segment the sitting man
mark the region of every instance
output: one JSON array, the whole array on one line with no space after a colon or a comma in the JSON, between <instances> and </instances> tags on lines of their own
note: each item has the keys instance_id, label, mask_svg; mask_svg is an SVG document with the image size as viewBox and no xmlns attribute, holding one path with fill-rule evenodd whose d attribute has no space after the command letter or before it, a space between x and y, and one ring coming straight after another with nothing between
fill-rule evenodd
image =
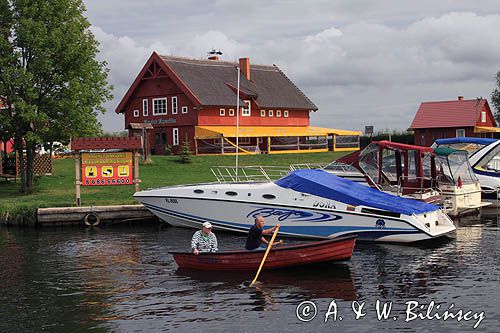
<instances>
[{"instance_id":1,"label":"sitting man","mask_svg":"<svg viewBox=\"0 0 500 333\"><path fill-rule=\"evenodd\" d=\"M217 239L215 235L211 230L212 226L210 222L204 222L202 226L202 230L198 230L192 237L191 246L192 251L196 256L200 253L207 252L218 252L218 246Z\"/></svg>"},{"instance_id":2,"label":"sitting man","mask_svg":"<svg viewBox=\"0 0 500 333\"><path fill-rule=\"evenodd\" d=\"M255 219L255 224L250 228L246 242L245 248L248 250L255 250L261 248L265 248L269 242L262 236L273 233L275 229L281 225L279 224L269 229L263 230L263 227L265 222L262 216L258 215ZM284 242L280 241L272 245L282 244ZM263 243L266 245L262 246L262 244Z\"/></svg>"}]
</instances>

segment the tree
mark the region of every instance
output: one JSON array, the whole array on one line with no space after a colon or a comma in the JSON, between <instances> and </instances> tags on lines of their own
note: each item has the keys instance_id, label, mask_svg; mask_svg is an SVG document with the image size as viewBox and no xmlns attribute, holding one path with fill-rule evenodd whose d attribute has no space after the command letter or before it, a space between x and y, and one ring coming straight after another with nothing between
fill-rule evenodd
<instances>
[{"instance_id":1,"label":"tree","mask_svg":"<svg viewBox=\"0 0 500 333\"><path fill-rule=\"evenodd\" d=\"M190 163L192 162L191 157L190 143L186 138L181 147L181 149L179 153L181 163Z\"/></svg>"},{"instance_id":2,"label":"tree","mask_svg":"<svg viewBox=\"0 0 500 333\"><path fill-rule=\"evenodd\" d=\"M491 96L492 102L494 106L497 111L495 113L495 119L499 125L500 123L500 70L496 75L496 87L492 93Z\"/></svg>"},{"instance_id":3,"label":"tree","mask_svg":"<svg viewBox=\"0 0 500 333\"><path fill-rule=\"evenodd\" d=\"M97 61L98 44L89 29L90 25L88 21L83 15L85 8L81 0L0 0L0 94L7 107L1 112L5 127L11 129L20 164L21 192L27 193L33 190L33 165L36 145L49 141L68 141L71 136L89 135L100 131L100 125L96 119L97 112L105 112L101 104L111 98L111 88L108 84L106 63Z\"/></svg>"}]
</instances>

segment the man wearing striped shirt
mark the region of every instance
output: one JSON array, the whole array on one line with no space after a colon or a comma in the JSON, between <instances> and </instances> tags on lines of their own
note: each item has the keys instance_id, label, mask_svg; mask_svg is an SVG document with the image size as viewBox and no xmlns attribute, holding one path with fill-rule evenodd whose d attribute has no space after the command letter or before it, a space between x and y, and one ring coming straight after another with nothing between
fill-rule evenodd
<instances>
[{"instance_id":1,"label":"man wearing striped shirt","mask_svg":"<svg viewBox=\"0 0 500 333\"><path fill-rule=\"evenodd\" d=\"M202 230L196 231L192 238L191 244L191 248L194 254L197 255L204 252L218 252L218 246L217 239L215 235L211 230L212 226L210 222L204 222L202 226Z\"/></svg>"}]
</instances>

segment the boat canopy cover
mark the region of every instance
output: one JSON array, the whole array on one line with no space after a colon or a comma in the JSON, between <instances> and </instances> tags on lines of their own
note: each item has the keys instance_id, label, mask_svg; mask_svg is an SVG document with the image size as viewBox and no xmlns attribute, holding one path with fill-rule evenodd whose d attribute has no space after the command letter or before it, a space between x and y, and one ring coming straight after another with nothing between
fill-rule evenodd
<instances>
[{"instance_id":1,"label":"boat canopy cover","mask_svg":"<svg viewBox=\"0 0 500 333\"><path fill-rule=\"evenodd\" d=\"M435 148L434 151L438 156L447 156L453 153L457 153L468 154L468 152L464 150L459 150L443 146L437 148Z\"/></svg>"},{"instance_id":2,"label":"boat canopy cover","mask_svg":"<svg viewBox=\"0 0 500 333\"><path fill-rule=\"evenodd\" d=\"M361 205L407 215L418 214L438 210L437 206L411 199L407 199L383 192L337 176L321 170L309 170L305 169L295 171L276 181L275 184L281 187L292 189L296 191L326 198L354 206Z\"/></svg>"},{"instance_id":3,"label":"boat canopy cover","mask_svg":"<svg viewBox=\"0 0 500 333\"><path fill-rule=\"evenodd\" d=\"M473 143L477 144L488 145L497 141L497 139L487 138L465 137L457 137L453 138L449 138L439 139L435 140L435 143L442 145L443 144L447 144L466 143Z\"/></svg>"}]
</instances>

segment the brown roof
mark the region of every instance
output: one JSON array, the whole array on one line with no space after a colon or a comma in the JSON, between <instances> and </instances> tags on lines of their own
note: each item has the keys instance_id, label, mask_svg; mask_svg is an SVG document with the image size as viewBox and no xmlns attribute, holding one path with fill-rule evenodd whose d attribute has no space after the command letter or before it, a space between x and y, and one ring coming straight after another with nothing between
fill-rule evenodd
<instances>
[{"instance_id":1,"label":"brown roof","mask_svg":"<svg viewBox=\"0 0 500 333\"><path fill-rule=\"evenodd\" d=\"M462 127L469 127L476 126L477 122L480 117L481 112L486 105L488 110L490 110L486 99L479 99L427 102L422 102L410 127L411 129L428 128Z\"/></svg>"},{"instance_id":2,"label":"brown roof","mask_svg":"<svg viewBox=\"0 0 500 333\"><path fill-rule=\"evenodd\" d=\"M211 60L199 60L159 55L160 57L199 100L202 105L221 105L234 106L236 102L237 73L236 69L237 63ZM265 108L278 108L301 109L318 110L317 106L290 80L277 66L257 65L250 65L250 81L241 73L240 78L240 91L247 96L253 97L259 106Z\"/></svg>"},{"instance_id":3,"label":"brown roof","mask_svg":"<svg viewBox=\"0 0 500 333\"><path fill-rule=\"evenodd\" d=\"M73 138L71 141L71 149L77 151L81 150L104 149L142 149L142 141L141 137L98 137L96 138Z\"/></svg>"},{"instance_id":4,"label":"brown roof","mask_svg":"<svg viewBox=\"0 0 500 333\"><path fill-rule=\"evenodd\" d=\"M148 130L149 129L153 129L154 127L149 123L130 123L129 126L130 129L144 129Z\"/></svg>"}]
</instances>

